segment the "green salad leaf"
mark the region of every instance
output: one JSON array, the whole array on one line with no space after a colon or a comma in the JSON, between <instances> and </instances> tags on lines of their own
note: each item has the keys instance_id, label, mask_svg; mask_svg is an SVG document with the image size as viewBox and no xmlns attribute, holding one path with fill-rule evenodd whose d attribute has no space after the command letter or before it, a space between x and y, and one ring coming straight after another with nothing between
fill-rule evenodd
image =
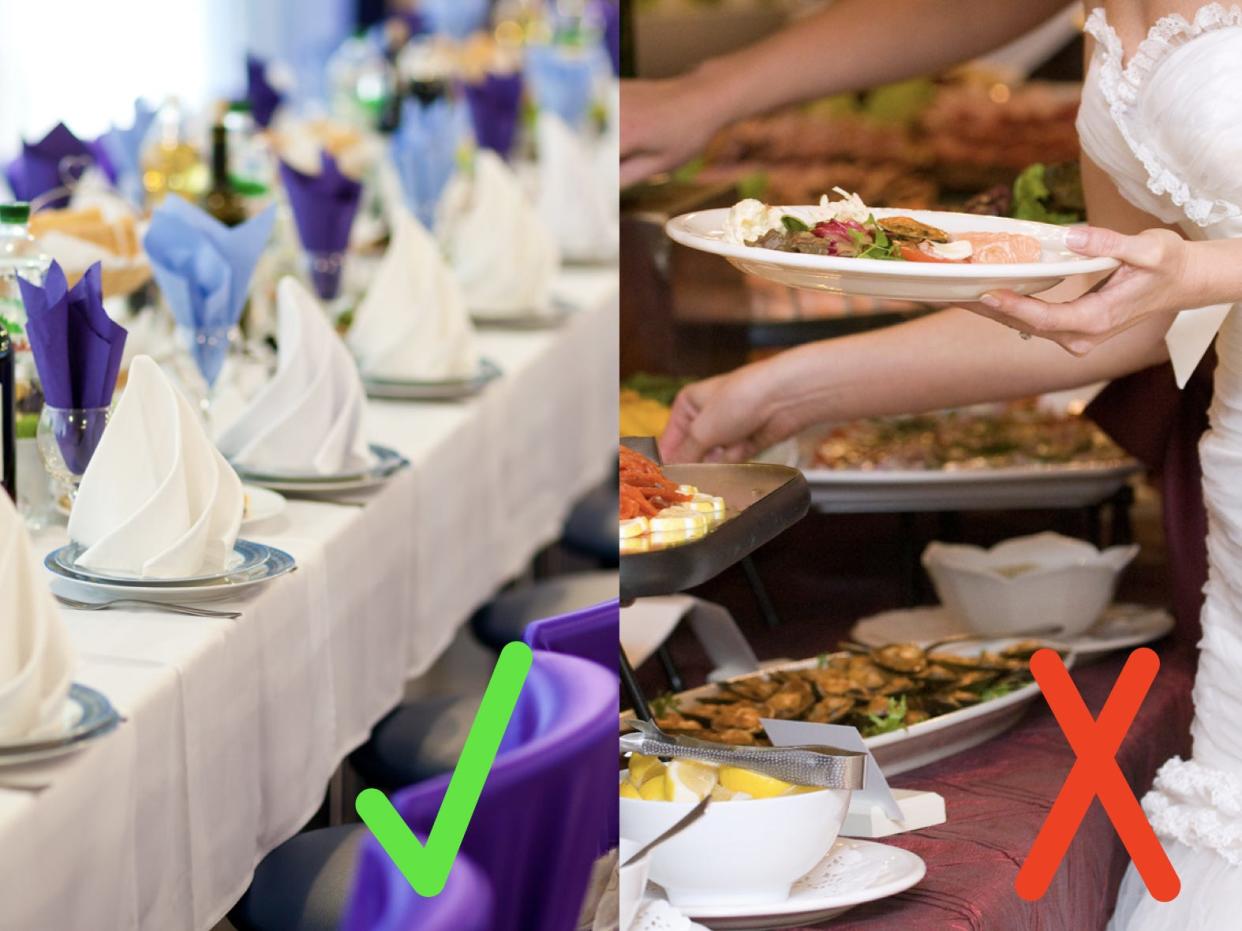
<instances>
[{"instance_id":1,"label":"green salad leaf","mask_svg":"<svg viewBox=\"0 0 1242 931\"><path fill-rule=\"evenodd\" d=\"M1012 214L1014 218L1062 225L1076 222L1081 218L1075 213L1052 211L1048 205L1053 197L1045 179L1045 165L1041 163L1034 163L1022 171L1014 182Z\"/></svg>"},{"instance_id":2,"label":"green salad leaf","mask_svg":"<svg viewBox=\"0 0 1242 931\"><path fill-rule=\"evenodd\" d=\"M906 697L903 695L896 698L890 696L886 713L882 715L868 714L868 718L871 723L865 736L875 736L895 731L903 728L908 709Z\"/></svg>"},{"instance_id":3,"label":"green salad leaf","mask_svg":"<svg viewBox=\"0 0 1242 931\"><path fill-rule=\"evenodd\" d=\"M803 220L791 215L784 215L781 219L782 224L788 232L809 232L811 228Z\"/></svg>"}]
</instances>

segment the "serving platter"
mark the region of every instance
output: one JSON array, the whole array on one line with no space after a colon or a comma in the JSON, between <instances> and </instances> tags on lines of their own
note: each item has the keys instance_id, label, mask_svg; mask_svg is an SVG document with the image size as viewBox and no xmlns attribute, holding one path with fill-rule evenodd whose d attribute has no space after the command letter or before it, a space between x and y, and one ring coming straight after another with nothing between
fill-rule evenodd
<instances>
[{"instance_id":1,"label":"serving platter","mask_svg":"<svg viewBox=\"0 0 1242 931\"><path fill-rule=\"evenodd\" d=\"M741 271L791 287L880 298L936 303L977 301L988 291L1006 289L1025 294L1044 292L1069 277L1111 271L1119 265L1116 259L1080 256L1064 245L1067 227L1009 218L939 211L877 208L871 211L876 218L906 216L950 233L991 232L1026 234L1039 240L1043 248L1042 261L1035 263L982 264L912 262L789 253L728 241L725 230L729 207L686 213L667 222L666 233L679 244L723 257ZM813 218L819 207L806 205L776 208L798 218Z\"/></svg>"},{"instance_id":2,"label":"serving platter","mask_svg":"<svg viewBox=\"0 0 1242 931\"><path fill-rule=\"evenodd\" d=\"M455 401L467 399L479 393L490 383L502 375L501 369L492 361L484 358L479 360L478 371L471 378L436 381L394 380L371 378L363 378L363 384L367 396L372 399L418 401Z\"/></svg>"},{"instance_id":3,"label":"serving platter","mask_svg":"<svg viewBox=\"0 0 1242 931\"><path fill-rule=\"evenodd\" d=\"M1058 637L1058 642L1071 649L1080 665L1099 659L1114 651L1132 648L1159 639L1172 631L1175 622L1171 614L1162 608L1132 604L1113 604L1107 608L1099 621L1082 635L1075 637ZM970 632L944 608L937 606L887 611L859 620L851 630L851 638L862 645L873 647L895 642L914 642L921 646Z\"/></svg>"},{"instance_id":4,"label":"serving platter","mask_svg":"<svg viewBox=\"0 0 1242 931\"><path fill-rule=\"evenodd\" d=\"M1002 696L937 716L896 731L863 738L863 742L888 778L944 759L982 743L1013 727L1040 693L1039 684L1032 682ZM940 647L943 651L971 655L987 650L998 650L1018 642L1020 638L999 638L994 640L977 640ZM679 706L720 695L718 685L710 683L678 693L674 697ZM817 668L820 657L764 667L759 673ZM1067 666L1072 667L1076 658L1071 649L1063 643L1047 643L1060 650ZM754 672L724 680L732 682L753 677L758 673ZM623 722L632 712L625 712L622 717Z\"/></svg>"},{"instance_id":5,"label":"serving platter","mask_svg":"<svg viewBox=\"0 0 1242 931\"><path fill-rule=\"evenodd\" d=\"M797 469L769 463L662 465L663 473L676 483L693 485L704 493L724 498L727 516L704 536L663 549L621 555L620 590L623 601L646 596L670 594L701 584L733 565L801 519L810 508L806 481ZM649 438L625 438L622 442L649 456L654 450Z\"/></svg>"}]
</instances>

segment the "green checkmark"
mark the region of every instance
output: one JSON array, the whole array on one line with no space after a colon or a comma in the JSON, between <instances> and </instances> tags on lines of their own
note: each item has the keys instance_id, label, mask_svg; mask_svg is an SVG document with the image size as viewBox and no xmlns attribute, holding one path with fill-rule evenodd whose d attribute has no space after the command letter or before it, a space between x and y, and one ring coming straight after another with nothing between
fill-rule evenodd
<instances>
[{"instance_id":1,"label":"green checkmark","mask_svg":"<svg viewBox=\"0 0 1242 931\"><path fill-rule=\"evenodd\" d=\"M464 838L532 663L532 652L526 644L514 641L505 647L499 657L425 845L418 840L385 795L377 789L366 789L356 797L356 811L417 893L425 897L434 897L443 890Z\"/></svg>"}]
</instances>

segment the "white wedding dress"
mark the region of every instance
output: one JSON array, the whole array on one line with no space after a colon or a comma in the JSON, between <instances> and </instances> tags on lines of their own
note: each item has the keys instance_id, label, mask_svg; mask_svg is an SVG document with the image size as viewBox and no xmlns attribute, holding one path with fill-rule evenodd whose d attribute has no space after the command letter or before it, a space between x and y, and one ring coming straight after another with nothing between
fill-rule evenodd
<instances>
[{"instance_id":1,"label":"white wedding dress","mask_svg":"<svg viewBox=\"0 0 1242 931\"><path fill-rule=\"evenodd\" d=\"M1168 760L1142 803L1181 880L1181 894L1169 904L1152 899L1132 864L1125 877L1110 929L1114 931L1211 931L1242 928L1242 316L1227 305L1181 313L1168 336L1171 357L1183 384L1219 329L1211 428L1200 443L1208 519L1209 579L1203 611L1199 666L1194 691L1193 758ZM1085 82L1078 126L1084 152L1111 176L1123 195L1136 206L1182 229L1190 239L1242 238L1242 6L1213 3L1200 8L1191 21L1177 14L1160 19L1128 60L1101 7L1088 16L1087 30L1098 42Z\"/></svg>"}]
</instances>

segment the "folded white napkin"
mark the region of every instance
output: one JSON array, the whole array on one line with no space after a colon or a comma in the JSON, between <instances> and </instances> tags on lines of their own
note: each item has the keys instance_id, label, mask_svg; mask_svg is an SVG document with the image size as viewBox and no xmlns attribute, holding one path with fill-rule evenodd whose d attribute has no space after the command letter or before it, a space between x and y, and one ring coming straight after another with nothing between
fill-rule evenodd
<instances>
[{"instance_id":1,"label":"folded white napkin","mask_svg":"<svg viewBox=\"0 0 1242 931\"><path fill-rule=\"evenodd\" d=\"M440 235L455 275L462 288L468 308L478 317L501 317L551 312L550 292L560 261L557 242L534 208L513 171L491 149L480 149L476 154L472 176L457 174L446 190L441 205Z\"/></svg>"},{"instance_id":2,"label":"folded white napkin","mask_svg":"<svg viewBox=\"0 0 1242 931\"><path fill-rule=\"evenodd\" d=\"M539 157L539 212L557 237L564 258L575 261L608 261L618 256L617 191L604 192L596 157L590 146L555 114L545 112L538 115L537 142Z\"/></svg>"},{"instance_id":3,"label":"folded white napkin","mask_svg":"<svg viewBox=\"0 0 1242 931\"><path fill-rule=\"evenodd\" d=\"M224 570L232 556L242 516L243 494L239 478L209 440L199 416L150 356L139 356L131 363L127 385L82 480L68 525L70 539L86 548L77 561L85 568L157 579L180 578Z\"/></svg>"},{"instance_id":4,"label":"folded white napkin","mask_svg":"<svg viewBox=\"0 0 1242 931\"><path fill-rule=\"evenodd\" d=\"M347 340L365 377L393 380L435 381L472 377L479 367L474 332L459 285L443 258L438 243L408 211L403 210L397 215L390 245L355 316Z\"/></svg>"},{"instance_id":5,"label":"folded white napkin","mask_svg":"<svg viewBox=\"0 0 1242 931\"><path fill-rule=\"evenodd\" d=\"M296 278L284 277L277 287L279 361L277 371L233 424L219 437L218 448L234 463L253 471L280 475L293 474L339 475L367 467L373 461L363 430L365 394L354 362L312 294Z\"/></svg>"},{"instance_id":6,"label":"folded white napkin","mask_svg":"<svg viewBox=\"0 0 1242 931\"><path fill-rule=\"evenodd\" d=\"M22 519L6 495L0 493L0 743L55 734L61 724L61 714L71 681L74 658L58 609L47 588L45 574L34 554Z\"/></svg>"}]
</instances>

